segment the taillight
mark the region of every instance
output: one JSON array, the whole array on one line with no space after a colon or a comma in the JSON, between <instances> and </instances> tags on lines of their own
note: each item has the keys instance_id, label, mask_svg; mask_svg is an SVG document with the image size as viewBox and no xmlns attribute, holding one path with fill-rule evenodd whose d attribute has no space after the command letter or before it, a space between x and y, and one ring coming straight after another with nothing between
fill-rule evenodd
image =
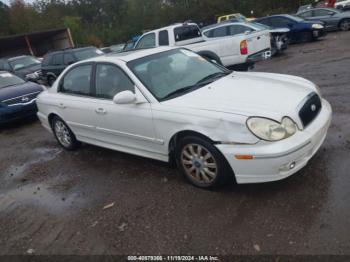
<instances>
[{"instance_id":1,"label":"taillight","mask_svg":"<svg viewBox=\"0 0 350 262\"><path fill-rule=\"evenodd\" d=\"M246 40L243 40L240 44L240 51L242 55L247 55L248 53L248 45Z\"/></svg>"}]
</instances>

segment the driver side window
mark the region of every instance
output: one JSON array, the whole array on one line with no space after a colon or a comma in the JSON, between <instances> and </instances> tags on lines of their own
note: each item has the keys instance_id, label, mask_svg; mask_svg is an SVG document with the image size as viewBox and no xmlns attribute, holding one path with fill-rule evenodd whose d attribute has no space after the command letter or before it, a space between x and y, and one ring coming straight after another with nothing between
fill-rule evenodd
<instances>
[{"instance_id":1,"label":"driver side window","mask_svg":"<svg viewBox=\"0 0 350 262\"><path fill-rule=\"evenodd\" d=\"M151 33L141 38L136 47L136 49L140 49L149 48L155 47L156 45L155 33Z\"/></svg>"},{"instance_id":2,"label":"driver side window","mask_svg":"<svg viewBox=\"0 0 350 262\"><path fill-rule=\"evenodd\" d=\"M123 91L127 91L128 90L135 93L135 88L133 83L128 77L121 69L116 66L107 64L98 64L96 67L96 85L95 83L96 91L96 97L100 98L111 99L117 94Z\"/></svg>"}]
</instances>

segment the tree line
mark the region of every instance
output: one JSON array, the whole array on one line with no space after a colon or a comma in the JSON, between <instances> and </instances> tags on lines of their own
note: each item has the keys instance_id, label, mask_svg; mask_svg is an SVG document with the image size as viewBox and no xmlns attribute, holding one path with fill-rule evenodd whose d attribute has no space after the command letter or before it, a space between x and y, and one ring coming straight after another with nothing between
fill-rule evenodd
<instances>
[{"instance_id":1,"label":"tree line","mask_svg":"<svg viewBox=\"0 0 350 262\"><path fill-rule=\"evenodd\" d=\"M127 41L133 36L138 35L145 31L168 25L177 22L183 22L189 20L206 24L214 23L217 16L238 12L248 16L252 15L256 17L279 13L294 13L300 5L307 4L313 0L36 0L30 5L21 0L11 0L11 5L7 6L0 1L0 36L32 32L57 28L70 27L76 45L83 45L90 44L98 46L109 45Z\"/></svg>"}]
</instances>

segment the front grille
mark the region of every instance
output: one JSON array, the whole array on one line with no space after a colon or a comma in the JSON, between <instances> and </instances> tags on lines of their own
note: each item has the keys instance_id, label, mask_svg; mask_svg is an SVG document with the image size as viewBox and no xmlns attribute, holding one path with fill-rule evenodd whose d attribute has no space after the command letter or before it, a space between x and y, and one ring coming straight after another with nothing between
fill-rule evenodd
<instances>
[{"instance_id":1,"label":"front grille","mask_svg":"<svg viewBox=\"0 0 350 262\"><path fill-rule=\"evenodd\" d=\"M308 126L317 116L320 111L321 111L322 107L321 99L320 98L316 93L313 93L309 95L309 97L299 112L299 116L303 124L304 128Z\"/></svg>"},{"instance_id":2,"label":"front grille","mask_svg":"<svg viewBox=\"0 0 350 262\"><path fill-rule=\"evenodd\" d=\"M31 101L37 97L40 92L37 92L33 93L21 96L15 98L9 99L3 101L1 102L9 106L17 104L25 104Z\"/></svg>"}]
</instances>

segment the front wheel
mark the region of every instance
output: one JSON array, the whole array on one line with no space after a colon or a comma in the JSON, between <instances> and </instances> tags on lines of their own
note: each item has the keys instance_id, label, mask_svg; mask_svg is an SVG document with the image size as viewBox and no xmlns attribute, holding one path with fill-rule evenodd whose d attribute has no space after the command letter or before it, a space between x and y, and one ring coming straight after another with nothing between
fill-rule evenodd
<instances>
[{"instance_id":1,"label":"front wheel","mask_svg":"<svg viewBox=\"0 0 350 262\"><path fill-rule=\"evenodd\" d=\"M340 30L343 31L349 31L350 29L350 19L345 19L341 21L339 25Z\"/></svg>"},{"instance_id":2,"label":"front wheel","mask_svg":"<svg viewBox=\"0 0 350 262\"><path fill-rule=\"evenodd\" d=\"M232 171L222 154L215 146L203 139L198 137L186 137L180 141L177 151L177 157L178 166L187 180L194 185L201 188L211 188L221 186L231 178L232 184L234 180L232 176Z\"/></svg>"},{"instance_id":3,"label":"front wheel","mask_svg":"<svg viewBox=\"0 0 350 262\"><path fill-rule=\"evenodd\" d=\"M75 150L79 145L79 143L76 139L74 134L73 133L63 120L56 116L56 117L53 118L52 123L51 121L53 131L56 138L60 145L67 150Z\"/></svg>"}]
</instances>

